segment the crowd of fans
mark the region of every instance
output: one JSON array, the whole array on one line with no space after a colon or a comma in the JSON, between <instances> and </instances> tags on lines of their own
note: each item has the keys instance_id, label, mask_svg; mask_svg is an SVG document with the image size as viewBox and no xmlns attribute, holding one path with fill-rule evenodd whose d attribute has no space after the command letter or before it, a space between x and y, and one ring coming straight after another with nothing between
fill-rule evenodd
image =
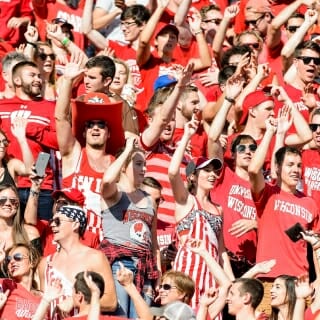
<instances>
[{"instance_id":1,"label":"crowd of fans","mask_svg":"<svg viewBox=\"0 0 320 320\"><path fill-rule=\"evenodd\" d=\"M314 0L143 0L15 0L1 2L0 55L1 60L0 103L0 319L81 319L254 320L320 320L320 0Z\"/></svg>"}]
</instances>

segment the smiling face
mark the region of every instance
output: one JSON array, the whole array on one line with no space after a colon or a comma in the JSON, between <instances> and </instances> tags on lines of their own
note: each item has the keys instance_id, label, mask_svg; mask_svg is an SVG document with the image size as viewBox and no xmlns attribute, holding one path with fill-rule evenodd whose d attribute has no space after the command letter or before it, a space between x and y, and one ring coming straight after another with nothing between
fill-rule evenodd
<instances>
[{"instance_id":1,"label":"smiling face","mask_svg":"<svg viewBox=\"0 0 320 320\"><path fill-rule=\"evenodd\" d=\"M42 80L40 76L40 72L39 69L32 66L26 66L20 71L20 75L15 76L13 80L15 87L20 89L23 93L31 97L36 97L40 95L41 94L42 84Z\"/></svg>"},{"instance_id":2,"label":"smiling face","mask_svg":"<svg viewBox=\"0 0 320 320\"><path fill-rule=\"evenodd\" d=\"M22 246L19 246L9 251L8 256L10 257L10 261L8 262L7 267L8 273L10 277L11 278L17 281L21 280L22 277L32 275L33 272L32 267L33 267L30 261L29 253L27 248Z\"/></svg>"},{"instance_id":3,"label":"smiling face","mask_svg":"<svg viewBox=\"0 0 320 320\"><path fill-rule=\"evenodd\" d=\"M277 167L278 177L280 174L281 188L282 190L288 191L295 190L296 187L302 175L302 160L300 155L298 154L291 153L287 152L284 157L283 164L282 162L281 168Z\"/></svg>"},{"instance_id":4,"label":"smiling face","mask_svg":"<svg viewBox=\"0 0 320 320\"><path fill-rule=\"evenodd\" d=\"M52 230L53 235L53 239L58 242L64 239L73 233L74 227L77 222L69 218L65 215L61 213L57 212L50 221L50 226Z\"/></svg>"},{"instance_id":5,"label":"smiling face","mask_svg":"<svg viewBox=\"0 0 320 320\"><path fill-rule=\"evenodd\" d=\"M312 130L313 134L313 140L316 145L317 148L320 149L320 114L317 114L312 117L311 124L313 124L316 129L315 130Z\"/></svg>"},{"instance_id":6,"label":"smiling face","mask_svg":"<svg viewBox=\"0 0 320 320\"><path fill-rule=\"evenodd\" d=\"M274 282L270 291L271 295L271 306L277 308L287 303L288 301L287 295L287 291L286 287L285 280L281 278L277 278Z\"/></svg>"},{"instance_id":7,"label":"smiling face","mask_svg":"<svg viewBox=\"0 0 320 320\"><path fill-rule=\"evenodd\" d=\"M244 304L243 302L242 295L240 291L241 285L242 287L241 283L233 283L229 290L226 301L227 301L228 307L228 313L231 315L235 315L242 309Z\"/></svg>"},{"instance_id":8,"label":"smiling face","mask_svg":"<svg viewBox=\"0 0 320 320\"><path fill-rule=\"evenodd\" d=\"M162 52L169 55L172 54L178 42L178 38L176 34L171 30L167 28L165 32L160 32L157 36L155 40L155 45L157 48L158 52Z\"/></svg>"},{"instance_id":9,"label":"smiling face","mask_svg":"<svg viewBox=\"0 0 320 320\"><path fill-rule=\"evenodd\" d=\"M196 182L199 189L199 187L202 189L207 190L211 190L213 187L218 177L219 177L220 171L216 171L213 165L214 164L210 164L205 167L196 171L197 178Z\"/></svg>"},{"instance_id":10,"label":"smiling face","mask_svg":"<svg viewBox=\"0 0 320 320\"><path fill-rule=\"evenodd\" d=\"M174 281L171 277L164 277L161 284L162 286L159 290L159 295L161 303L161 305L165 305L172 302L177 301L183 301L185 294L180 291L177 287L176 283Z\"/></svg>"},{"instance_id":11,"label":"smiling face","mask_svg":"<svg viewBox=\"0 0 320 320\"><path fill-rule=\"evenodd\" d=\"M54 70L55 62L54 54L52 48L51 48L48 46L44 45L40 45L39 50L38 48L39 52L38 56L36 56L36 62L40 69L41 73L50 75Z\"/></svg>"},{"instance_id":12,"label":"smiling face","mask_svg":"<svg viewBox=\"0 0 320 320\"><path fill-rule=\"evenodd\" d=\"M10 188L3 189L5 190L0 191L0 218L7 220L12 220L17 213L19 206L19 198L16 192Z\"/></svg>"},{"instance_id":13,"label":"smiling face","mask_svg":"<svg viewBox=\"0 0 320 320\"><path fill-rule=\"evenodd\" d=\"M97 120L94 120L90 121L90 126L86 126L85 131L86 145L87 145L94 149L98 149L105 148L106 143L108 138L109 138L109 131L107 126L103 127L102 129L100 125L101 121Z\"/></svg>"},{"instance_id":14,"label":"smiling face","mask_svg":"<svg viewBox=\"0 0 320 320\"><path fill-rule=\"evenodd\" d=\"M115 75L112 82L109 87L110 91L115 93L119 95L121 94L122 90L128 79L128 75L126 67L123 64L119 63L115 63L116 67L116 70Z\"/></svg>"}]
</instances>

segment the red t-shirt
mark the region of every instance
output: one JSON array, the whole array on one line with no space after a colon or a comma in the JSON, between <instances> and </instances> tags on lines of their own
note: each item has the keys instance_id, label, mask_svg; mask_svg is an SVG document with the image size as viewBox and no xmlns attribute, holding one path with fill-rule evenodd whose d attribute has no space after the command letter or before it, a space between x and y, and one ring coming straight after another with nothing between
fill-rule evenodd
<instances>
[{"instance_id":1,"label":"red t-shirt","mask_svg":"<svg viewBox=\"0 0 320 320\"><path fill-rule=\"evenodd\" d=\"M203 130L203 126L199 126L196 133L192 136L190 141L191 147L191 153L192 157L198 157L202 156L206 157L207 155L207 147L208 137L204 129ZM174 144L174 145L178 145L182 137L184 132L184 128L175 128L174 134L172 140Z\"/></svg>"},{"instance_id":2,"label":"red t-shirt","mask_svg":"<svg viewBox=\"0 0 320 320\"><path fill-rule=\"evenodd\" d=\"M33 294L29 291L25 289L22 285L17 283L10 279L0 279L0 285L4 293L8 289L10 292L8 298L2 309L0 310L0 314L1 320L30 320L34 316L41 299L41 295L37 296Z\"/></svg>"},{"instance_id":3,"label":"red t-shirt","mask_svg":"<svg viewBox=\"0 0 320 320\"><path fill-rule=\"evenodd\" d=\"M1 128L7 136L10 142L7 152L9 156L22 160L22 153L18 142L11 132L11 120L17 117L28 118L28 124L26 130L27 141L35 159L41 151L50 153L50 149L58 150L58 145L55 124L54 113L55 103L42 99L38 101L28 100L22 100L17 97L10 99L4 99L0 100L0 108ZM53 174L52 169L49 164L46 169L46 174L41 188L52 190L53 182ZM23 188L27 188L31 186L31 183L29 177L19 177L18 186Z\"/></svg>"},{"instance_id":4,"label":"red t-shirt","mask_svg":"<svg viewBox=\"0 0 320 320\"><path fill-rule=\"evenodd\" d=\"M319 233L320 228L319 223L319 210L314 200L297 191L293 194L281 190L279 186L273 186L266 184L265 188L260 196L254 195L257 210L258 222L258 236L257 255L256 259L257 263L267 260L276 259L276 264L269 273L261 275L263 277L270 277L274 278L282 274L289 274L294 276L298 276L308 272L307 251L306 241L302 239L293 243L284 231L291 227L299 221L303 228L308 230L312 229Z\"/></svg>"},{"instance_id":5,"label":"red t-shirt","mask_svg":"<svg viewBox=\"0 0 320 320\"><path fill-rule=\"evenodd\" d=\"M210 193L211 199L214 202L222 206L223 212L223 232L225 247L238 256L244 257L253 263L256 257L257 235L256 231L252 230L239 237L232 236L228 231L235 222L241 219L245 219L256 220L256 210L254 202L252 198L250 182L241 178L226 165L215 186Z\"/></svg>"},{"instance_id":6,"label":"red t-shirt","mask_svg":"<svg viewBox=\"0 0 320 320\"><path fill-rule=\"evenodd\" d=\"M303 178L303 183L304 193L308 196L312 197L320 207L320 155L319 150L304 150L302 154Z\"/></svg>"}]
</instances>

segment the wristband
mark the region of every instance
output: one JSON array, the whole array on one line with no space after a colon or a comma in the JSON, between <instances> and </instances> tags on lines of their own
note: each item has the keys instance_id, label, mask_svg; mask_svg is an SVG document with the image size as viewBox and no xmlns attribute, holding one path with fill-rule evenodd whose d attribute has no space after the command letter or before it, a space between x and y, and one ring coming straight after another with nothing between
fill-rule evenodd
<instances>
[{"instance_id":1,"label":"wristband","mask_svg":"<svg viewBox=\"0 0 320 320\"><path fill-rule=\"evenodd\" d=\"M231 98L226 96L225 99L226 100L233 104L235 103L235 99Z\"/></svg>"},{"instance_id":2,"label":"wristband","mask_svg":"<svg viewBox=\"0 0 320 320\"><path fill-rule=\"evenodd\" d=\"M194 32L194 36L195 36L202 33L202 30L199 30Z\"/></svg>"},{"instance_id":3,"label":"wristband","mask_svg":"<svg viewBox=\"0 0 320 320\"><path fill-rule=\"evenodd\" d=\"M37 191L30 189L30 194L33 196L39 196L40 193Z\"/></svg>"},{"instance_id":4,"label":"wristband","mask_svg":"<svg viewBox=\"0 0 320 320\"><path fill-rule=\"evenodd\" d=\"M64 47L68 46L69 42L70 44L70 39L66 37L61 41L61 43Z\"/></svg>"},{"instance_id":5,"label":"wristband","mask_svg":"<svg viewBox=\"0 0 320 320\"><path fill-rule=\"evenodd\" d=\"M37 45L31 42L27 41L25 42L35 48L37 47Z\"/></svg>"}]
</instances>

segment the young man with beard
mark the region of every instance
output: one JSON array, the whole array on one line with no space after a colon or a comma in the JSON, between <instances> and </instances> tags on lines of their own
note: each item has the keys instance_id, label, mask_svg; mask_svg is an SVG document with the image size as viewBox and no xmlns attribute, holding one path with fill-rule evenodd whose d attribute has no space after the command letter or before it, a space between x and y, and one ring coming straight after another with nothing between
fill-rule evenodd
<instances>
[{"instance_id":1,"label":"young man with beard","mask_svg":"<svg viewBox=\"0 0 320 320\"><path fill-rule=\"evenodd\" d=\"M181 139L183 135L184 130L184 126L187 122L191 121L193 114L198 114L200 111L200 100L197 87L193 85L187 85L182 94L178 102L176 110L176 124L173 139L174 145L178 144ZM197 131L192 137L189 144L188 151L192 157L199 157L207 155L207 135L204 129L202 123L198 127Z\"/></svg>"},{"instance_id":2,"label":"young man with beard","mask_svg":"<svg viewBox=\"0 0 320 320\"><path fill-rule=\"evenodd\" d=\"M10 142L8 146L8 156L17 158L22 160L22 154L17 139L12 135L11 131L12 121L17 117L28 119L28 124L26 130L27 141L32 152L34 159L37 159L39 152L45 152L50 153L51 149L57 150L58 146L55 127L54 114L55 103L47 101L41 98L42 80L40 76L40 71L35 63L28 61L20 61L12 68L12 82L15 95L13 98L1 100L0 107L1 128L3 129ZM42 187L39 197L39 201L38 216L42 219L50 220L53 202L51 195L53 188L53 170L48 166ZM29 195L31 183L28 177L19 177L18 182L19 195L21 203L20 208L23 212Z\"/></svg>"},{"instance_id":3,"label":"young man with beard","mask_svg":"<svg viewBox=\"0 0 320 320\"><path fill-rule=\"evenodd\" d=\"M111 154L107 154L106 150L110 152L110 146L116 147L111 151L116 151L117 147L121 147L124 140L123 131L121 123L121 102L117 104L110 101L106 93L115 73L115 66L113 61L105 56L97 56L88 61L85 70L80 69L80 60L67 64L61 84L62 90L58 98L55 114L59 147L62 158L62 181L65 188L72 187L80 190L85 196L84 206L88 215L88 229L99 234L101 230L100 185L103 174L114 158ZM72 126L69 119L70 109L70 100L73 81L84 72L84 84L87 94L79 98L87 99L88 103L76 100L73 104L73 121ZM102 101L102 104L90 103L90 98L94 101Z\"/></svg>"}]
</instances>

